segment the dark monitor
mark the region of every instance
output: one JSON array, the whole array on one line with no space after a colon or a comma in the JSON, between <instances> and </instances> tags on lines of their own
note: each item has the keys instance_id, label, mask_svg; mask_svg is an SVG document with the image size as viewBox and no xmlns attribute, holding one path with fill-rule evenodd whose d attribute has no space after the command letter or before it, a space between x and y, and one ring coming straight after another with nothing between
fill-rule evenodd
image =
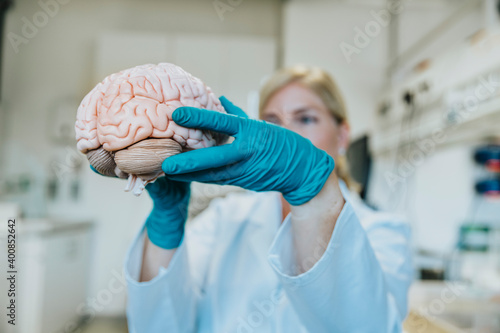
<instances>
[{"instance_id":1,"label":"dark monitor","mask_svg":"<svg viewBox=\"0 0 500 333\"><path fill-rule=\"evenodd\" d=\"M371 165L372 161L371 155L369 149L369 137L365 135L351 142L347 152L347 158L349 165L350 173L352 177L355 181L361 185L361 190L360 195L362 199L365 199L367 193L369 181Z\"/></svg>"}]
</instances>

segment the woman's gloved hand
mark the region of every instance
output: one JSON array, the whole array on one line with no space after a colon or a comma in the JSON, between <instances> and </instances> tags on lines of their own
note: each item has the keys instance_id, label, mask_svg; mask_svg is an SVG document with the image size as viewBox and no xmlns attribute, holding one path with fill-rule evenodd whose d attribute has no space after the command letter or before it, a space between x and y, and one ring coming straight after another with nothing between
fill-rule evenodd
<instances>
[{"instance_id":1,"label":"woman's gloved hand","mask_svg":"<svg viewBox=\"0 0 500 333\"><path fill-rule=\"evenodd\" d=\"M147 184L145 188L153 201L153 208L146 221L146 227L148 236L152 243L162 248L167 249L177 248L181 243L184 232L184 227L188 214L188 205L190 197L190 182L180 182L168 179L165 177L160 177L155 182ZM105 176L100 173L90 164L90 168L96 173L100 175Z\"/></svg>"},{"instance_id":2,"label":"woman's gloved hand","mask_svg":"<svg viewBox=\"0 0 500 333\"><path fill-rule=\"evenodd\" d=\"M311 141L292 131L264 121L249 119L244 112L222 96L221 101L228 114L190 107L178 107L172 114L173 119L178 125L190 128L211 130L228 134L236 138L232 143L219 146L199 149L172 156L164 160L162 168L168 178L172 180L234 185L256 191L279 191L291 205L302 205L318 194L334 168L334 159L325 152L315 147Z\"/></svg>"},{"instance_id":3,"label":"woman's gloved hand","mask_svg":"<svg viewBox=\"0 0 500 333\"><path fill-rule=\"evenodd\" d=\"M145 188L153 201L153 208L147 219L146 224L147 233L149 238L152 243L162 248L167 249L177 248L181 243L184 233L184 227L188 214L188 205L190 197L190 182L180 182L168 179L165 177L160 177L155 182L147 184Z\"/></svg>"}]
</instances>

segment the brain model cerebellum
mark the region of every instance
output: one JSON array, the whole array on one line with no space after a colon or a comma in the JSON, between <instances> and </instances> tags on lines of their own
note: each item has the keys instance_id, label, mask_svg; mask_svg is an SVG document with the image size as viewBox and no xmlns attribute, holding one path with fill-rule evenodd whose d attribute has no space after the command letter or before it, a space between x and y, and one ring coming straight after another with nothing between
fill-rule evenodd
<instances>
[{"instance_id":1,"label":"brain model cerebellum","mask_svg":"<svg viewBox=\"0 0 500 333\"><path fill-rule=\"evenodd\" d=\"M226 113L217 97L202 81L175 65L167 63L155 65L149 64L125 70L107 77L87 94L79 106L75 125L77 148L87 156L91 165L101 174L129 179L125 191L130 191L139 196L147 183L152 182L164 174L161 169L161 164L165 158L184 151L222 144L228 139L227 135L204 130L190 129L177 125L172 119L173 110L181 106L191 106Z\"/></svg>"}]
</instances>

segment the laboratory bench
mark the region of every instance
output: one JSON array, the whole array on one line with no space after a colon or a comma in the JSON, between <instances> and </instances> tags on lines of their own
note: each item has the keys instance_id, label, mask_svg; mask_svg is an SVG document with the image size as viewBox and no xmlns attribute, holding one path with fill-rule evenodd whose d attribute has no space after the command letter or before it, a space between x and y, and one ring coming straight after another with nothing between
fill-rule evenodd
<instances>
[{"instance_id":1,"label":"laboratory bench","mask_svg":"<svg viewBox=\"0 0 500 333\"><path fill-rule=\"evenodd\" d=\"M491 291L482 290L469 284L449 281L415 281L409 290L409 314L404 323L404 333L500 333L500 298Z\"/></svg>"}]
</instances>

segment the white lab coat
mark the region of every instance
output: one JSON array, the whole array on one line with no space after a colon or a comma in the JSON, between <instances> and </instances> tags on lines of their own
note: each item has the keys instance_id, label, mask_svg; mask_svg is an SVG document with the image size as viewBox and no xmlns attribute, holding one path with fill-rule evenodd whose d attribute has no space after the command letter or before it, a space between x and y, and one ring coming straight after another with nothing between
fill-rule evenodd
<instances>
[{"instance_id":1,"label":"white lab coat","mask_svg":"<svg viewBox=\"0 0 500 333\"><path fill-rule=\"evenodd\" d=\"M323 244L327 249L313 267L303 274L293 276L293 254L290 213L281 225L281 204L278 192L238 192L229 194L226 198L217 198L187 226L184 239L167 268L160 268L159 274L149 282L139 282L145 230L143 225L131 246L125 260L125 271L128 287L127 317L130 333L182 332L239 333L268 332L339 332L343 333L360 332L402 332L402 322L407 313L407 294L413 275L409 242L410 233L408 225L402 219L370 209L341 182L341 189L346 201L328 244Z\"/></svg>"}]
</instances>

